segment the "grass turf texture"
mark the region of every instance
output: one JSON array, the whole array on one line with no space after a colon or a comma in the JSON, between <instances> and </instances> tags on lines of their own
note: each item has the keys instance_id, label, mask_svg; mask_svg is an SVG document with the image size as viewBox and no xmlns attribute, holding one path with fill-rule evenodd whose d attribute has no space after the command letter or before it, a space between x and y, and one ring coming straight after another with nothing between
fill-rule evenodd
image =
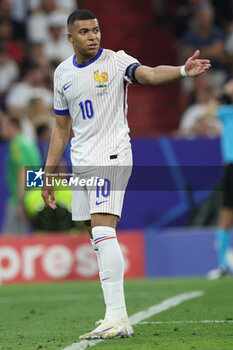
<instances>
[{"instance_id":1,"label":"grass turf texture","mask_svg":"<svg viewBox=\"0 0 233 350\"><path fill-rule=\"evenodd\" d=\"M186 350L190 349L205 350L233 350L233 323L227 321L233 320L233 278L225 278L217 281L210 281L203 279L175 279L126 281L125 288L128 310L129 315L145 309L175 295L196 290L203 290L205 294L200 297L186 301L175 307L144 320L148 322L194 321L209 320L227 320L223 323L183 323L139 324L134 326L135 337L127 339L116 339L108 340L94 346L96 350L105 349L144 350ZM95 327L94 322L103 317L104 305L99 282L73 282L46 284L0 286L0 350L35 350L39 349L46 350L61 350L74 342L78 341L78 336L91 330Z\"/></svg>"}]
</instances>

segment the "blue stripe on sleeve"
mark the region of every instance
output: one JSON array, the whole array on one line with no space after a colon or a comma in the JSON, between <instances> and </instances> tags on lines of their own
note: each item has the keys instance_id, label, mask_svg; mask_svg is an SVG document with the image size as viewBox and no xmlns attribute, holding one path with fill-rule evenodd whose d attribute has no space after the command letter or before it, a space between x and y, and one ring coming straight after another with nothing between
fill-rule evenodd
<instances>
[{"instance_id":1,"label":"blue stripe on sleeve","mask_svg":"<svg viewBox=\"0 0 233 350\"><path fill-rule=\"evenodd\" d=\"M61 110L54 109L54 113L58 115L69 115L70 114L69 109Z\"/></svg>"}]
</instances>

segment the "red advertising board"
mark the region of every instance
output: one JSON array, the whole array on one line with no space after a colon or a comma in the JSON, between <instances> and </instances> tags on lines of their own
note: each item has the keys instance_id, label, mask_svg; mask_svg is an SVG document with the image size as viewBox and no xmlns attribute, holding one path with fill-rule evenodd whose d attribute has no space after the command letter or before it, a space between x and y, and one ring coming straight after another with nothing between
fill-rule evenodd
<instances>
[{"instance_id":1,"label":"red advertising board","mask_svg":"<svg viewBox=\"0 0 233 350\"><path fill-rule=\"evenodd\" d=\"M98 270L96 256L89 239L88 235L81 235L76 237L72 237L67 235L47 235L42 237L38 236L23 236L6 237L0 238L0 282L5 283L51 281L56 281L78 279L89 279L98 278ZM144 236L142 232L128 231L118 234L118 240L120 244L125 261L125 277L141 277L145 275L144 242Z\"/></svg>"}]
</instances>

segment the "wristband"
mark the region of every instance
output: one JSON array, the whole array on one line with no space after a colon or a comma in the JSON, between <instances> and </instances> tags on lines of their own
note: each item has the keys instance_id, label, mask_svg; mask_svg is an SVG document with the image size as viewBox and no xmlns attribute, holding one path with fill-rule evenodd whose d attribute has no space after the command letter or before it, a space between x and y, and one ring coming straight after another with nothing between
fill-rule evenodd
<instances>
[{"instance_id":1,"label":"wristband","mask_svg":"<svg viewBox=\"0 0 233 350\"><path fill-rule=\"evenodd\" d=\"M186 71L185 70L185 65L184 65L180 67L180 73L182 77L186 77L187 75Z\"/></svg>"}]
</instances>

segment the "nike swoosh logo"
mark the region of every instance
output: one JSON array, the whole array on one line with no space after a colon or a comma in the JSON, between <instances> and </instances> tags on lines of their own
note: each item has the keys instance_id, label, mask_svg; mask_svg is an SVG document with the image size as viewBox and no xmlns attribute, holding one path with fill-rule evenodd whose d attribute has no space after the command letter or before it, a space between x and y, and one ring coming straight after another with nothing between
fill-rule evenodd
<instances>
[{"instance_id":1,"label":"nike swoosh logo","mask_svg":"<svg viewBox=\"0 0 233 350\"><path fill-rule=\"evenodd\" d=\"M110 279L112 277L108 277L103 279L101 280L104 281Z\"/></svg>"},{"instance_id":2,"label":"nike swoosh logo","mask_svg":"<svg viewBox=\"0 0 233 350\"><path fill-rule=\"evenodd\" d=\"M107 200L103 200L105 201L97 202L96 200L96 205L99 205L105 202L107 202Z\"/></svg>"},{"instance_id":3,"label":"nike swoosh logo","mask_svg":"<svg viewBox=\"0 0 233 350\"><path fill-rule=\"evenodd\" d=\"M113 328L114 327L109 327L109 328L102 330L98 332L93 332L93 334L100 334L109 330Z\"/></svg>"},{"instance_id":4,"label":"nike swoosh logo","mask_svg":"<svg viewBox=\"0 0 233 350\"><path fill-rule=\"evenodd\" d=\"M72 84L69 85L64 87L64 90L67 90Z\"/></svg>"}]
</instances>

